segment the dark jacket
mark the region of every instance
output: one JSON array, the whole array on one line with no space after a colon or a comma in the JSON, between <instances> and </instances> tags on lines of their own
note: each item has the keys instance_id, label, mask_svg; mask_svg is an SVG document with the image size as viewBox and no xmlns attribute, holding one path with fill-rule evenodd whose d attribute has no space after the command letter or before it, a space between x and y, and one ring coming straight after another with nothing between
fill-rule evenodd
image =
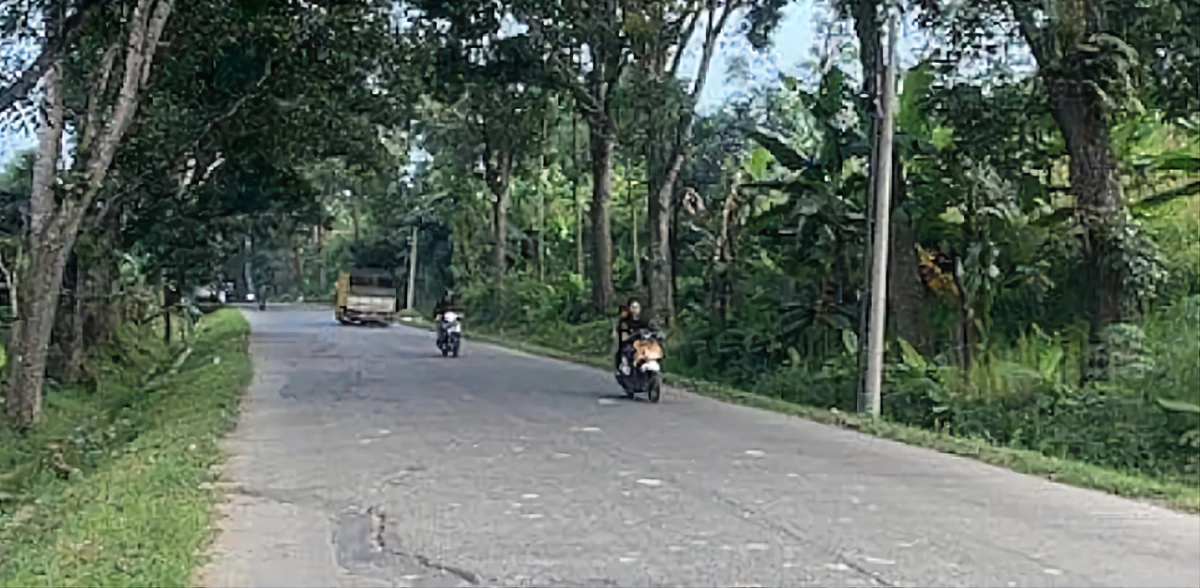
<instances>
[{"instance_id":1,"label":"dark jacket","mask_svg":"<svg viewBox=\"0 0 1200 588\"><path fill-rule=\"evenodd\" d=\"M623 346L641 330L652 328L649 322L639 317L637 318L629 316L627 312L622 312L621 318L619 319L617 327L619 344Z\"/></svg>"}]
</instances>

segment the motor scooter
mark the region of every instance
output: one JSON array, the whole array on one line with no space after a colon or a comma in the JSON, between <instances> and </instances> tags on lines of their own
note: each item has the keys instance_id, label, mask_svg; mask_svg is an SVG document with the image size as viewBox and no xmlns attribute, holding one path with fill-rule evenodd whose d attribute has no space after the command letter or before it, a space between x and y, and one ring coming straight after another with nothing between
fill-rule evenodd
<instances>
[{"instance_id":1,"label":"motor scooter","mask_svg":"<svg viewBox=\"0 0 1200 588\"><path fill-rule=\"evenodd\" d=\"M639 394L645 394L650 402L658 403L661 397L662 375L660 362L664 356L662 347L663 333L656 330L644 329L635 334L633 338L625 343L630 349L623 349L618 361L616 379L630 399Z\"/></svg>"}]
</instances>

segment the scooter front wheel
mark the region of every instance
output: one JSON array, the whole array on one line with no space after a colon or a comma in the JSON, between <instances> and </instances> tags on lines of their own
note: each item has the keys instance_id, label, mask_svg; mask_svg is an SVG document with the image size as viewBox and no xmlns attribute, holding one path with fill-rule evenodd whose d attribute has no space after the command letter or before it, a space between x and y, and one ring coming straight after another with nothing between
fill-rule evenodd
<instances>
[{"instance_id":1,"label":"scooter front wheel","mask_svg":"<svg viewBox=\"0 0 1200 588\"><path fill-rule=\"evenodd\" d=\"M661 396L661 375L656 374L651 381L648 388L648 400L652 403L659 403Z\"/></svg>"}]
</instances>

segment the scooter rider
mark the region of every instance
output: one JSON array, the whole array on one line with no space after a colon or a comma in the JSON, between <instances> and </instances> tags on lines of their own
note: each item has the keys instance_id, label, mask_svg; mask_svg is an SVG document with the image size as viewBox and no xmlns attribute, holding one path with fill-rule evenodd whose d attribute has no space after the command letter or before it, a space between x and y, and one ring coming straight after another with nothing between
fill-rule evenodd
<instances>
[{"instance_id":1,"label":"scooter rider","mask_svg":"<svg viewBox=\"0 0 1200 588\"><path fill-rule=\"evenodd\" d=\"M452 311L458 312L457 299L456 295L451 289L447 289L442 297L435 306L434 311L434 320L437 331L437 341L439 345L442 343L445 335L442 323L442 317L444 313Z\"/></svg>"},{"instance_id":2,"label":"scooter rider","mask_svg":"<svg viewBox=\"0 0 1200 588\"><path fill-rule=\"evenodd\" d=\"M617 325L618 347L614 358L618 374L623 375L628 375L633 359L633 350L632 341L641 330L651 328L650 324L641 317L641 304L636 298L630 298L620 311L620 317Z\"/></svg>"}]
</instances>

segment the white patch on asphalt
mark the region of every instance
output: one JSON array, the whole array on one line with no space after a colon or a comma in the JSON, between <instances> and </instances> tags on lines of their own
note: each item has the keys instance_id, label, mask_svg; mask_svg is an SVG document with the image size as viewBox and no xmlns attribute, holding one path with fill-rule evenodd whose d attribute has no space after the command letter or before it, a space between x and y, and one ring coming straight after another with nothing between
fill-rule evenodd
<instances>
[{"instance_id":1,"label":"white patch on asphalt","mask_svg":"<svg viewBox=\"0 0 1200 588\"><path fill-rule=\"evenodd\" d=\"M520 518L533 520L540 519L544 518L544 515L539 513L529 513L520 515Z\"/></svg>"},{"instance_id":2,"label":"white patch on asphalt","mask_svg":"<svg viewBox=\"0 0 1200 588\"><path fill-rule=\"evenodd\" d=\"M622 563L632 563L636 561L637 559L636 557L632 557L624 556L625 557L620 557L619 560Z\"/></svg>"},{"instance_id":3,"label":"white patch on asphalt","mask_svg":"<svg viewBox=\"0 0 1200 588\"><path fill-rule=\"evenodd\" d=\"M686 549L684 547L675 545L669 545L667 548L669 552L673 552L678 553L678 552L682 552Z\"/></svg>"},{"instance_id":4,"label":"white patch on asphalt","mask_svg":"<svg viewBox=\"0 0 1200 588\"><path fill-rule=\"evenodd\" d=\"M704 546L708 545L708 541L704 540L693 540L689 543L694 546Z\"/></svg>"},{"instance_id":5,"label":"white patch on asphalt","mask_svg":"<svg viewBox=\"0 0 1200 588\"><path fill-rule=\"evenodd\" d=\"M1055 576L1061 576L1065 573L1061 570L1052 568L1048 568L1044 570L1044 574Z\"/></svg>"},{"instance_id":6,"label":"white patch on asphalt","mask_svg":"<svg viewBox=\"0 0 1200 588\"><path fill-rule=\"evenodd\" d=\"M768 544L758 543L751 543L746 545L746 549L750 551L765 551L769 550L770 546Z\"/></svg>"},{"instance_id":7,"label":"white patch on asphalt","mask_svg":"<svg viewBox=\"0 0 1200 588\"><path fill-rule=\"evenodd\" d=\"M401 575L401 579L407 581L413 581L422 579L425 576L417 574L410 574L402 576Z\"/></svg>"},{"instance_id":8,"label":"white patch on asphalt","mask_svg":"<svg viewBox=\"0 0 1200 588\"><path fill-rule=\"evenodd\" d=\"M371 439L362 439L358 442L362 445L366 445L371 443Z\"/></svg>"},{"instance_id":9,"label":"white patch on asphalt","mask_svg":"<svg viewBox=\"0 0 1200 588\"><path fill-rule=\"evenodd\" d=\"M598 398L598 404L605 405L613 405L617 404L616 400L607 398Z\"/></svg>"},{"instance_id":10,"label":"white patch on asphalt","mask_svg":"<svg viewBox=\"0 0 1200 588\"><path fill-rule=\"evenodd\" d=\"M734 551L734 547L730 545L723 545L719 547L721 551L725 551L727 552Z\"/></svg>"},{"instance_id":11,"label":"white patch on asphalt","mask_svg":"<svg viewBox=\"0 0 1200 588\"><path fill-rule=\"evenodd\" d=\"M784 562L782 565L783 568L788 569L799 567L799 564L797 564L793 562Z\"/></svg>"},{"instance_id":12,"label":"white patch on asphalt","mask_svg":"<svg viewBox=\"0 0 1200 588\"><path fill-rule=\"evenodd\" d=\"M879 565L895 565L896 561L894 560L877 558L868 556L864 556L864 560L868 563Z\"/></svg>"},{"instance_id":13,"label":"white patch on asphalt","mask_svg":"<svg viewBox=\"0 0 1200 588\"><path fill-rule=\"evenodd\" d=\"M826 564L824 568L835 571L849 571L851 568L847 565L841 562L837 563Z\"/></svg>"},{"instance_id":14,"label":"white patch on asphalt","mask_svg":"<svg viewBox=\"0 0 1200 588\"><path fill-rule=\"evenodd\" d=\"M644 478L636 481L636 483L642 485L650 487L658 487L662 485L662 483L660 480L648 478Z\"/></svg>"},{"instance_id":15,"label":"white patch on asphalt","mask_svg":"<svg viewBox=\"0 0 1200 588\"><path fill-rule=\"evenodd\" d=\"M511 502L511 507L514 508L520 508L523 506L522 503L516 502L512 503Z\"/></svg>"},{"instance_id":16,"label":"white patch on asphalt","mask_svg":"<svg viewBox=\"0 0 1200 588\"><path fill-rule=\"evenodd\" d=\"M751 449L744 452L748 456L756 458L760 458L765 456L765 452L761 450L755 449Z\"/></svg>"},{"instance_id":17,"label":"white patch on asphalt","mask_svg":"<svg viewBox=\"0 0 1200 588\"><path fill-rule=\"evenodd\" d=\"M524 494L520 497L523 499L535 499L539 497L539 495L530 493L531 494Z\"/></svg>"},{"instance_id":18,"label":"white patch on asphalt","mask_svg":"<svg viewBox=\"0 0 1200 588\"><path fill-rule=\"evenodd\" d=\"M836 522L840 524L849 524L853 522L853 519L848 517L841 517L837 519L836 518Z\"/></svg>"},{"instance_id":19,"label":"white patch on asphalt","mask_svg":"<svg viewBox=\"0 0 1200 588\"><path fill-rule=\"evenodd\" d=\"M799 474L795 473L788 473L787 476L789 478L798 478L799 476Z\"/></svg>"},{"instance_id":20,"label":"white patch on asphalt","mask_svg":"<svg viewBox=\"0 0 1200 588\"><path fill-rule=\"evenodd\" d=\"M861 504L861 499L856 496L852 496L848 498L851 503L856 505Z\"/></svg>"},{"instance_id":21,"label":"white patch on asphalt","mask_svg":"<svg viewBox=\"0 0 1200 588\"><path fill-rule=\"evenodd\" d=\"M379 429L377 432L378 435L383 436L390 435L391 431L387 429Z\"/></svg>"},{"instance_id":22,"label":"white patch on asphalt","mask_svg":"<svg viewBox=\"0 0 1200 588\"><path fill-rule=\"evenodd\" d=\"M602 430L598 427L592 426L585 427L572 427L571 430L573 432L599 432Z\"/></svg>"},{"instance_id":23,"label":"white patch on asphalt","mask_svg":"<svg viewBox=\"0 0 1200 588\"><path fill-rule=\"evenodd\" d=\"M556 459L563 459L571 457L571 455L566 453L557 452L552 454L552 457Z\"/></svg>"}]
</instances>

